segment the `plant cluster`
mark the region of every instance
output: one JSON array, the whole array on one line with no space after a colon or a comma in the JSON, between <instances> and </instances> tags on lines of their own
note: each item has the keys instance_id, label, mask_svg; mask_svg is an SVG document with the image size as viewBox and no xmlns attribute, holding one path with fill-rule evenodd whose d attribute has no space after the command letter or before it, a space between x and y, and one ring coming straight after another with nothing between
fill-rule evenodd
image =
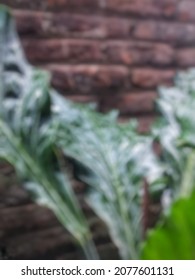
<instances>
[{"instance_id":1,"label":"plant cluster","mask_svg":"<svg viewBox=\"0 0 195 280\"><path fill-rule=\"evenodd\" d=\"M195 95L195 70L177 75L174 88L168 89L164 88L160 89L160 96L157 102L162 115L150 134L142 135L137 132L136 122L118 124L116 110L106 114L96 112L94 105L81 105L73 103L65 99L50 87L50 77L48 73L32 67L25 59L15 28L14 22L9 11L1 5L0 12L0 158L9 162L15 169L21 180L24 187L30 194L34 201L51 209L62 224L72 235L88 259L98 259L98 254L92 238L88 223L80 206L72 187L68 169L64 163L64 158L72 163L75 168L75 176L88 186L84 197L91 208L105 223L122 259L157 258L193 258L195 253L193 249L195 241L195 226L192 214L195 207L193 191L194 181L195 154L194 149L195 144L194 135L195 119L194 115ZM151 197L158 195L163 201L164 209L160 223L143 244L143 217L144 185ZM173 243L179 240L173 240L175 235L181 236L183 234L187 241L179 244L187 249L182 255L182 247L172 254ZM161 152L159 158L153 150L153 145L155 141L161 144Z\"/></svg>"}]
</instances>

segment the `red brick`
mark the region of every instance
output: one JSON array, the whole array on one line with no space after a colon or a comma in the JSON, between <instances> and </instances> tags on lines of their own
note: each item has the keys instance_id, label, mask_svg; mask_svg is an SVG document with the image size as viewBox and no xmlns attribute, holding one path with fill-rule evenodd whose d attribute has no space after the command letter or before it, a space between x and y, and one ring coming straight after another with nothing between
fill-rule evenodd
<instances>
[{"instance_id":1,"label":"red brick","mask_svg":"<svg viewBox=\"0 0 195 280\"><path fill-rule=\"evenodd\" d=\"M52 65L48 65L46 68L52 71L53 77L53 85L54 87L66 92L71 92L79 94L92 94L99 93L99 94L107 92L115 92L122 89L129 88L130 86L130 75L128 69L122 66L118 66L114 67L110 66L90 65L78 65L66 66Z\"/></svg>"},{"instance_id":2,"label":"red brick","mask_svg":"<svg viewBox=\"0 0 195 280\"><path fill-rule=\"evenodd\" d=\"M161 70L149 68L145 68L143 69L136 69L132 71L132 84L138 87L145 88L155 88L163 84L167 84L166 85L171 83L173 78L175 74L175 71L173 70Z\"/></svg>"},{"instance_id":3,"label":"red brick","mask_svg":"<svg viewBox=\"0 0 195 280\"><path fill-rule=\"evenodd\" d=\"M92 40L72 39L61 39L29 40L23 40L23 45L26 53L31 62L60 62L66 63L70 62L72 63L93 62L102 62L102 57L101 50L98 42Z\"/></svg>"},{"instance_id":4,"label":"red brick","mask_svg":"<svg viewBox=\"0 0 195 280\"><path fill-rule=\"evenodd\" d=\"M176 59L177 63L180 67L188 67L195 66L195 48L188 48L184 49L181 49L177 51L177 55Z\"/></svg>"},{"instance_id":5,"label":"red brick","mask_svg":"<svg viewBox=\"0 0 195 280\"><path fill-rule=\"evenodd\" d=\"M177 2L176 0L163 0L159 1L153 0L130 0L132 1L126 0L106 0L105 3L105 8L106 8L112 11L127 13L133 14L139 16L157 16L155 17L165 16L169 17L174 15L176 10L177 4L176 6Z\"/></svg>"},{"instance_id":6,"label":"red brick","mask_svg":"<svg viewBox=\"0 0 195 280\"><path fill-rule=\"evenodd\" d=\"M45 1L35 0L31 1L27 0L1 0L2 4L5 4L11 7L27 9L48 10L55 10L60 11L69 9L73 9L77 11L84 10L89 10L93 9L101 11L109 11L119 13L123 13L127 14L127 13L139 16L174 16L177 5L177 0L163 0L159 1L153 0L43 0Z\"/></svg>"},{"instance_id":7,"label":"red brick","mask_svg":"<svg viewBox=\"0 0 195 280\"><path fill-rule=\"evenodd\" d=\"M147 51L143 54L143 60L146 60L146 63L151 64L164 66L173 64L175 61L175 52L173 48L168 45L162 44L153 44L151 49Z\"/></svg>"},{"instance_id":8,"label":"red brick","mask_svg":"<svg viewBox=\"0 0 195 280\"><path fill-rule=\"evenodd\" d=\"M53 14L49 13L27 11L15 11L19 32L24 35L28 35L48 37L59 36L77 37L88 38L99 38L97 39L121 37L122 38L127 37L131 34L134 22L130 20L114 17L110 17L90 15L85 15L62 13Z\"/></svg>"},{"instance_id":9,"label":"red brick","mask_svg":"<svg viewBox=\"0 0 195 280\"><path fill-rule=\"evenodd\" d=\"M32 9L45 10L47 6L47 0L46 1L44 0L43 1L37 0L30 1L28 0L1 0L1 4L4 4L12 8L23 9Z\"/></svg>"},{"instance_id":10,"label":"red brick","mask_svg":"<svg viewBox=\"0 0 195 280\"><path fill-rule=\"evenodd\" d=\"M135 25L134 32L134 37L138 39L151 40L169 42L176 44L186 45L188 44L195 43L195 25L193 24L188 24L173 22L157 21L153 21L150 20L146 21L140 21Z\"/></svg>"},{"instance_id":11,"label":"red brick","mask_svg":"<svg viewBox=\"0 0 195 280\"><path fill-rule=\"evenodd\" d=\"M60 11L69 9L73 9L78 11L85 9L85 10L94 9L104 9L105 5L101 3L108 1L106 0L56 0L41 0L43 1L37 0L30 1L28 0L1 0L1 3L9 6L13 8L22 9L30 9L35 10L33 9L41 10L45 10Z\"/></svg>"},{"instance_id":12,"label":"red brick","mask_svg":"<svg viewBox=\"0 0 195 280\"><path fill-rule=\"evenodd\" d=\"M157 96L156 92L128 92L130 93L123 94L119 94L112 99L109 95L105 96L104 100L101 105L101 109L104 111L109 111L109 110L114 108L119 110L122 115L130 115L146 113L150 113L154 111L154 102Z\"/></svg>"},{"instance_id":13,"label":"red brick","mask_svg":"<svg viewBox=\"0 0 195 280\"><path fill-rule=\"evenodd\" d=\"M43 36L49 36L50 32L50 28L52 21L52 14L48 13L39 12L23 11L14 11L14 15L16 18L17 27L18 31L21 35L25 36L25 35L33 37L38 36L38 37Z\"/></svg>"},{"instance_id":14,"label":"red brick","mask_svg":"<svg viewBox=\"0 0 195 280\"><path fill-rule=\"evenodd\" d=\"M195 8L195 1L193 0L183 0L179 1L178 5L177 14L177 18L182 21L187 22L191 21L195 21L195 12L194 14Z\"/></svg>"},{"instance_id":15,"label":"red brick","mask_svg":"<svg viewBox=\"0 0 195 280\"><path fill-rule=\"evenodd\" d=\"M87 10L88 9L95 9L101 11L106 11L113 12L121 14L130 14L140 16L167 16L169 17L174 15L176 10L177 5L177 0L163 0L159 1L153 0L47 0L48 6L51 9L55 9L55 10L71 8L77 11L83 9Z\"/></svg>"},{"instance_id":16,"label":"red brick","mask_svg":"<svg viewBox=\"0 0 195 280\"><path fill-rule=\"evenodd\" d=\"M171 65L174 61L174 49L169 46L165 44L152 43L135 41L133 42L116 41L113 41L102 44L102 50L108 62L121 63L129 65L160 65L162 66L167 65Z\"/></svg>"},{"instance_id":17,"label":"red brick","mask_svg":"<svg viewBox=\"0 0 195 280\"><path fill-rule=\"evenodd\" d=\"M115 17L97 16L62 13L55 14L39 12L25 11L17 11L15 13L17 20L19 30L21 34L41 37L75 37L99 39L112 38L131 38L133 37L137 39L170 42L176 44L180 44L185 45L195 43L195 24L148 20L141 20L137 21Z\"/></svg>"},{"instance_id":18,"label":"red brick","mask_svg":"<svg viewBox=\"0 0 195 280\"><path fill-rule=\"evenodd\" d=\"M141 65L157 65L164 66L173 64L175 59L175 54L173 48L165 44L142 42L109 41L101 41L77 39L60 39L38 40L31 40L24 40L23 44L27 55L31 62L54 62L59 61L65 63L71 62L72 63L85 63L92 62L114 64Z\"/></svg>"},{"instance_id":19,"label":"red brick","mask_svg":"<svg viewBox=\"0 0 195 280\"><path fill-rule=\"evenodd\" d=\"M73 15L62 14L55 17L54 16L53 25L57 30L61 30L62 26L66 26L66 28L70 34L80 36L87 38L97 38L118 37L127 37L130 33L133 26L133 22L129 20L117 18L111 18L100 16Z\"/></svg>"},{"instance_id":20,"label":"red brick","mask_svg":"<svg viewBox=\"0 0 195 280\"><path fill-rule=\"evenodd\" d=\"M92 9L90 8L96 9L100 8L101 4L102 1L100 0L47 0L47 4L48 8L52 9L53 10L65 9L69 8L76 9L81 9L83 8L88 9Z\"/></svg>"},{"instance_id":21,"label":"red brick","mask_svg":"<svg viewBox=\"0 0 195 280\"><path fill-rule=\"evenodd\" d=\"M158 17L169 17L174 16L177 8L177 0L163 0L159 1L153 0L43 0L45 1L35 0L31 1L25 0L1 0L1 2L11 7L23 9L43 10L60 11L66 11L71 10L79 12L83 11L105 11L112 12L120 14L127 14L139 16L143 17L147 16Z\"/></svg>"}]
</instances>

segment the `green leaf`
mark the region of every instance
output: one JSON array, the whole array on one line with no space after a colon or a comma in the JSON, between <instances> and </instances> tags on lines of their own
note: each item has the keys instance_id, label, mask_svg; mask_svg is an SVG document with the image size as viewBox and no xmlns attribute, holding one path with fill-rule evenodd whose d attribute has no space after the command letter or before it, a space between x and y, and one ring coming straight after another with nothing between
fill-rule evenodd
<instances>
[{"instance_id":1,"label":"green leaf","mask_svg":"<svg viewBox=\"0 0 195 280\"><path fill-rule=\"evenodd\" d=\"M50 88L50 77L47 72L38 70L30 66L25 59L17 36L15 30L14 22L10 14L6 8L0 6L0 48L1 52L0 69L0 157L12 164L23 181L23 185L37 203L41 204L51 209L62 224L74 237L79 245L83 248L88 258L97 258L95 250L91 241L91 236L88 225L76 198L67 175L61 168L56 151L55 138L53 132L53 108L51 96L53 92Z\"/></svg>"},{"instance_id":2,"label":"green leaf","mask_svg":"<svg viewBox=\"0 0 195 280\"><path fill-rule=\"evenodd\" d=\"M194 152L195 144L195 90L195 69L191 69L187 71L179 73L176 78L174 87L170 88L159 88L159 96L157 103L159 109L162 115L159 121L153 129L153 135L160 143L162 151L161 156L161 160L164 167L164 177L166 177L167 183L167 188L171 190L173 199L191 192L191 186L195 186L190 182L193 182L195 178L194 172L195 162Z\"/></svg>"},{"instance_id":3,"label":"green leaf","mask_svg":"<svg viewBox=\"0 0 195 280\"><path fill-rule=\"evenodd\" d=\"M141 258L145 260L195 260L195 221L194 217L195 207L195 192L189 197L180 199L173 204L170 212L168 216L164 217L160 223L155 229L150 231L147 238L142 250Z\"/></svg>"},{"instance_id":4,"label":"green leaf","mask_svg":"<svg viewBox=\"0 0 195 280\"><path fill-rule=\"evenodd\" d=\"M75 164L77 176L88 185L88 190L86 194L86 199L89 205L108 227L112 240L118 248L122 258L127 259L137 259L139 254L139 244L142 234L142 226L141 222L142 218L141 208L143 184L143 177L157 188L157 180L161 176L163 167L159 165L157 160L152 150L152 138L138 135L136 131L136 127L134 123L123 124L118 124L115 113L111 113L103 115L86 106L79 106L63 100L57 97L59 102L55 101L55 116L56 140L60 149L63 149L65 155L71 158Z\"/></svg>"}]
</instances>

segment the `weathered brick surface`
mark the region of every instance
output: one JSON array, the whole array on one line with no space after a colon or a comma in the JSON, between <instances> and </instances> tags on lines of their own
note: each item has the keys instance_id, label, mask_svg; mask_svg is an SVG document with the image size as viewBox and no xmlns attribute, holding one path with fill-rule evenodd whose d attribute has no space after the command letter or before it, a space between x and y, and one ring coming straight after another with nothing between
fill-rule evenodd
<instances>
[{"instance_id":1,"label":"weathered brick surface","mask_svg":"<svg viewBox=\"0 0 195 280\"><path fill-rule=\"evenodd\" d=\"M103 56L107 63L117 63L126 64L131 66L136 65L145 65L149 64L163 66L172 64L174 61L174 53L173 49L169 46L165 44L151 43L147 42L133 41L129 42L119 41L112 41L102 44L101 49L103 53Z\"/></svg>"},{"instance_id":2,"label":"weathered brick surface","mask_svg":"<svg viewBox=\"0 0 195 280\"><path fill-rule=\"evenodd\" d=\"M101 109L104 103L106 108L118 107L122 114L144 114L150 101L150 95L145 93L149 90L154 92L159 84L170 85L177 69L195 65L195 41L194 0L164 0L160 1L152 0L75 0L56 0L32 1L22 0L18 1L6 0L8 4L13 7L14 14L25 51L30 62L41 67L51 70L53 75L52 84L70 98L82 102L96 101ZM138 97L132 97L137 90L140 92L139 98L146 95L145 101L139 103L140 107L137 111ZM122 102L125 94L126 102ZM127 105L130 99L132 105ZM101 96L106 96L106 100Z\"/></svg>"},{"instance_id":3,"label":"weathered brick surface","mask_svg":"<svg viewBox=\"0 0 195 280\"><path fill-rule=\"evenodd\" d=\"M175 15L176 5L176 0L164 0L160 1L152 0L141 0L139 1L135 0L131 1L127 0L108 0L106 1L105 2L105 8L115 11L120 12L122 12L126 14L129 13L134 15L143 16L149 16L162 17L160 16L170 17Z\"/></svg>"},{"instance_id":4,"label":"weathered brick surface","mask_svg":"<svg viewBox=\"0 0 195 280\"><path fill-rule=\"evenodd\" d=\"M194 44L195 42L195 24L191 23L168 22L164 21L159 21L155 22L154 20L150 20L146 21L140 21L136 24L134 29L133 36L138 39L150 40L157 41L169 42L175 45L181 45Z\"/></svg>"},{"instance_id":5,"label":"weathered brick surface","mask_svg":"<svg viewBox=\"0 0 195 280\"><path fill-rule=\"evenodd\" d=\"M133 115L146 114L154 112L154 102L156 98L156 92L142 92L144 93L136 92L128 92L130 93L121 94L116 96L110 100L109 96L105 96L101 106L103 111L108 111L112 108L117 108L124 115Z\"/></svg>"},{"instance_id":6,"label":"weathered brick surface","mask_svg":"<svg viewBox=\"0 0 195 280\"><path fill-rule=\"evenodd\" d=\"M91 94L96 93L103 94L106 92L119 91L131 88L130 87L130 74L127 68L122 66L118 66L114 67L110 66L90 65L73 65L65 66L53 65L49 65L45 67L52 72L53 76L53 86L63 91L76 94L80 93L85 94Z\"/></svg>"},{"instance_id":7,"label":"weathered brick surface","mask_svg":"<svg viewBox=\"0 0 195 280\"><path fill-rule=\"evenodd\" d=\"M123 64L132 66L135 65L143 65L149 64L159 66L163 66L172 65L175 60L175 53L173 48L167 44L131 41L113 40L106 41L75 39L59 39L37 40L24 40L23 45L30 61L34 63L41 62L39 63L48 62L48 56L50 61L65 63L93 63L116 64Z\"/></svg>"},{"instance_id":8,"label":"weathered brick surface","mask_svg":"<svg viewBox=\"0 0 195 280\"><path fill-rule=\"evenodd\" d=\"M132 71L132 82L136 87L147 88L155 88L159 85L163 84L170 85L175 74L175 71L173 70L160 70L148 68L143 68L145 69L136 69Z\"/></svg>"},{"instance_id":9,"label":"weathered brick surface","mask_svg":"<svg viewBox=\"0 0 195 280\"><path fill-rule=\"evenodd\" d=\"M17 29L21 36L22 35L28 35L28 37L43 36L46 34L47 34L47 30L49 29L51 20L51 14L39 12L32 12L34 13L27 11L18 11L14 12L13 10L13 16L15 16L16 21L17 25Z\"/></svg>"},{"instance_id":10,"label":"weathered brick surface","mask_svg":"<svg viewBox=\"0 0 195 280\"><path fill-rule=\"evenodd\" d=\"M182 49L178 50L176 59L179 66L182 67L191 67L195 65L195 48L185 48L187 49Z\"/></svg>"},{"instance_id":11,"label":"weathered brick surface","mask_svg":"<svg viewBox=\"0 0 195 280\"><path fill-rule=\"evenodd\" d=\"M19 30L22 35L30 35L34 37L66 37L98 39L116 38L130 39L130 38L143 40L168 42L177 45L183 45L195 43L195 24L193 23L170 22L163 20L155 21L157 20L140 20L127 18L98 15L73 14L64 12L55 13L28 11L16 11L15 14L17 21L17 25Z\"/></svg>"},{"instance_id":12,"label":"weathered brick surface","mask_svg":"<svg viewBox=\"0 0 195 280\"><path fill-rule=\"evenodd\" d=\"M30 9L41 10L45 10L47 7L47 1L33 0L34 1L22 0L1 0L1 4L4 4L9 6L13 8L20 9Z\"/></svg>"},{"instance_id":13,"label":"weathered brick surface","mask_svg":"<svg viewBox=\"0 0 195 280\"><path fill-rule=\"evenodd\" d=\"M194 14L195 8L195 1L191 0L181 0L181 2L180 0L178 4L177 15L178 19L185 22L194 21L195 21L195 12Z\"/></svg>"},{"instance_id":14,"label":"weathered brick surface","mask_svg":"<svg viewBox=\"0 0 195 280\"><path fill-rule=\"evenodd\" d=\"M51 39L47 40L38 40L40 41L32 40L25 40L23 43L24 48L31 62L48 63L48 56L50 57L49 61L55 62L68 63L75 63L102 62L103 60L103 55L99 46L99 42L94 41L90 40L89 41L85 40L71 39L64 40L56 39Z\"/></svg>"},{"instance_id":15,"label":"weathered brick surface","mask_svg":"<svg viewBox=\"0 0 195 280\"><path fill-rule=\"evenodd\" d=\"M36 37L74 37L89 38L94 39L115 38L119 37L124 38L128 37L131 33L132 29L134 25L134 21L127 19L120 18L116 17L109 17L93 15L88 15L64 13L49 13L30 11L17 11L13 14L15 14L17 22L18 29L21 35L30 35Z\"/></svg>"},{"instance_id":16,"label":"weathered brick surface","mask_svg":"<svg viewBox=\"0 0 195 280\"><path fill-rule=\"evenodd\" d=\"M185 22L195 21L194 8L195 10L195 4L194 0L162 0L158 1L154 0L46 0L42 1L38 0L31 1L25 0L1 0L1 3L19 9L27 9L45 11L53 11L57 12L61 11L78 12L94 12L99 13L104 12L104 14L112 14L121 16L124 15L129 15L144 18L149 17L157 19L159 18L172 19Z\"/></svg>"},{"instance_id":17,"label":"weathered brick surface","mask_svg":"<svg viewBox=\"0 0 195 280\"><path fill-rule=\"evenodd\" d=\"M142 17L164 17L168 18L177 16L177 0L163 0L159 1L153 0L48 0L42 1L36 0L32 1L24 0L2 0L2 3L13 6L13 7L22 9L26 9L50 11L60 11L64 10L75 11L91 11L112 13L122 15L132 15ZM181 5L181 12L183 12L183 5Z\"/></svg>"}]
</instances>

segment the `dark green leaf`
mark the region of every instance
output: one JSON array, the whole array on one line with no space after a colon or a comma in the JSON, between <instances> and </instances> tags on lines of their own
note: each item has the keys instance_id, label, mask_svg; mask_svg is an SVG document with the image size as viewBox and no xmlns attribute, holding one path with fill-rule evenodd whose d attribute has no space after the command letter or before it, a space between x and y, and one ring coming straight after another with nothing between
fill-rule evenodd
<instances>
[{"instance_id":1,"label":"dark green leaf","mask_svg":"<svg viewBox=\"0 0 195 280\"><path fill-rule=\"evenodd\" d=\"M194 217L195 207L195 192L189 197L180 199L174 203L172 207L168 216L163 218L157 228L149 232L148 237L144 245L141 257L146 260L195 260L195 221Z\"/></svg>"}]
</instances>

